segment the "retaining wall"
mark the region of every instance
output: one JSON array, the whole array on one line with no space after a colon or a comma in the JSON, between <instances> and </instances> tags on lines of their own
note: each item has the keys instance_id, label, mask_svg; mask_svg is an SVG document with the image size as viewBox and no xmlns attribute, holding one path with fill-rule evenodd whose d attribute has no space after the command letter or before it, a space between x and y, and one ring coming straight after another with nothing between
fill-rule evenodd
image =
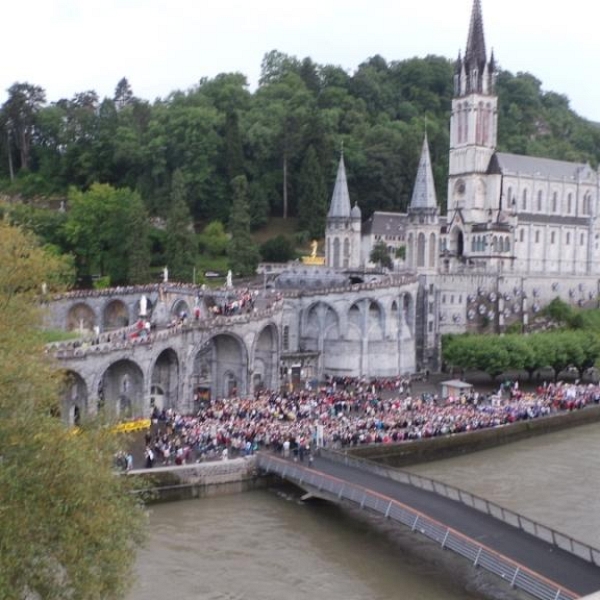
<instances>
[{"instance_id":1,"label":"retaining wall","mask_svg":"<svg viewBox=\"0 0 600 600\"><path fill-rule=\"evenodd\" d=\"M382 463L394 467L399 467L442 459L490 448L551 432L600 421L600 406L595 405L579 410L520 422L504 426L422 440L383 445L381 444L350 448L346 450L350 455Z\"/></svg>"}]
</instances>

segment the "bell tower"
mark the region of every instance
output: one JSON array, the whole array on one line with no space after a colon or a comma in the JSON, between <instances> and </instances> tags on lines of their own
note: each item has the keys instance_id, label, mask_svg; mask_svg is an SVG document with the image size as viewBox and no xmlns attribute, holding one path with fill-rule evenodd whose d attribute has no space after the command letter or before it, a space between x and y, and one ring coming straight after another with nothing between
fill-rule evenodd
<instances>
[{"instance_id":1,"label":"bell tower","mask_svg":"<svg viewBox=\"0 0 600 600\"><path fill-rule=\"evenodd\" d=\"M496 150L497 140L497 97L495 89L496 77L496 68L493 52L488 62L486 51L481 6L480 0L474 0L466 49L463 57L459 56L455 64L454 85L450 130L450 143L448 197L448 213L461 209L465 221L482 222L487 218L485 212L489 205L486 175L491 158Z\"/></svg>"}]
</instances>

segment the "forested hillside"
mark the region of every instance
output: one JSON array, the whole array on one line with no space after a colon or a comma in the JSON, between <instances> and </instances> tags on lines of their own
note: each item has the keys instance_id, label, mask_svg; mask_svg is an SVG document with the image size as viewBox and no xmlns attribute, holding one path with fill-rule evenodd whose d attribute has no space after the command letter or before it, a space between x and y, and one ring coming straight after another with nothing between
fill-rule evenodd
<instances>
[{"instance_id":1,"label":"forested hillside","mask_svg":"<svg viewBox=\"0 0 600 600\"><path fill-rule=\"evenodd\" d=\"M313 238L321 235L340 150L343 145L351 196L360 206L365 218L375 210L405 210L411 194L424 130L428 133L439 201L445 206L449 123L452 94L453 62L437 56L388 62L378 55L367 60L351 75L337 66L315 64L310 58L298 59L273 50L263 58L259 87L252 93L243 74L230 73L204 80L186 91L175 90L167 97L150 102L137 97L125 78L118 82L113 98L101 98L93 91L83 91L72 98L47 103L44 90L32 83L14 83L0 112L0 190L39 203L44 197L62 198L88 192L94 183L129 189L143 205L149 217L167 219L171 208L173 174L179 169L178 197L184 196L192 221L228 223L235 193L230 182L242 175L252 227L257 228L271 216L297 216L300 229ZM542 83L530 74L499 73L499 150L589 162L596 167L600 158L600 129L571 112L567 97L542 90ZM48 240L71 252L81 232L73 231ZM37 228L53 230L51 224L37 224ZM127 280L126 268L118 279Z\"/></svg>"}]
</instances>

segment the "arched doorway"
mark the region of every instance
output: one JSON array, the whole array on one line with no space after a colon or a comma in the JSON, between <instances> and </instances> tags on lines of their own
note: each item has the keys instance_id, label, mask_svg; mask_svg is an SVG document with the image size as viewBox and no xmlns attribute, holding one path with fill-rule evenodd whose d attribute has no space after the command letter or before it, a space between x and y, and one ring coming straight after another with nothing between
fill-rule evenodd
<instances>
[{"instance_id":1,"label":"arched doorway","mask_svg":"<svg viewBox=\"0 0 600 600\"><path fill-rule=\"evenodd\" d=\"M111 300L105 307L103 313L103 318L104 330L112 330L129 326L129 312L125 303L120 300Z\"/></svg>"},{"instance_id":2,"label":"arched doorway","mask_svg":"<svg viewBox=\"0 0 600 600\"><path fill-rule=\"evenodd\" d=\"M239 396L248 393L248 383L247 379L248 367L248 353L244 344L239 338L230 334L220 334L211 338L200 347L194 359L194 368L192 376L195 397L205 399L207 394L211 397L230 397L234 389Z\"/></svg>"},{"instance_id":3,"label":"arched doorway","mask_svg":"<svg viewBox=\"0 0 600 600\"><path fill-rule=\"evenodd\" d=\"M66 371L64 375L63 382L61 388L61 417L71 425L78 426L88 411L88 394L87 385L84 379L77 373L73 371Z\"/></svg>"},{"instance_id":4,"label":"arched doorway","mask_svg":"<svg viewBox=\"0 0 600 600\"><path fill-rule=\"evenodd\" d=\"M144 404L144 379L142 371L138 365L130 360L124 359L116 362L109 366L102 376L99 386L99 396L104 409L117 416L124 419L145 415Z\"/></svg>"},{"instance_id":5,"label":"arched doorway","mask_svg":"<svg viewBox=\"0 0 600 600\"><path fill-rule=\"evenodd\" d=\"M269 325L262 330L259 334L256 341L253 354L254 358L252 368L252 393L264 388L273 389L276 387L278 366L278 359L277 355L278 341L277 331L274 325Z\"/></svg>"},{"instance_id":6,"label":"arched doorway","mask_svg":"<svg viewBox=\"0 0 600 600\"><path fill-rule=\"evenodd\" d=\"M146 409L150 415L155 405L160 410L168 408L174 408L178 406L179 372L179 361L176 353L173 349L169 348L162 351L157 358L152 370L150 396Z\"/></svg>"}]
</instances>

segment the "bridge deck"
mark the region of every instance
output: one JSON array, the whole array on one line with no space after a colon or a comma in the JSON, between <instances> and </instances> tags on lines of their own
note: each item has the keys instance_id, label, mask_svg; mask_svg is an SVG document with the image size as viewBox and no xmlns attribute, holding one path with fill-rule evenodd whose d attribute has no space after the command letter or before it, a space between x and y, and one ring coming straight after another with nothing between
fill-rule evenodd
<instances>
[{"instance_id":1,"label":"bridge deck","mask_svg":"<svg viewBox=\"0 0 600 600\"><path fill-rule=\"evenodd\" d=\"M600 590L600 568L580 558L482 512L448 498L362 470L323 458L316 458L312 469L378 493L401 503L434 519L552 581L578 595L585 595Z\"/></svg>"}]
</instances>

